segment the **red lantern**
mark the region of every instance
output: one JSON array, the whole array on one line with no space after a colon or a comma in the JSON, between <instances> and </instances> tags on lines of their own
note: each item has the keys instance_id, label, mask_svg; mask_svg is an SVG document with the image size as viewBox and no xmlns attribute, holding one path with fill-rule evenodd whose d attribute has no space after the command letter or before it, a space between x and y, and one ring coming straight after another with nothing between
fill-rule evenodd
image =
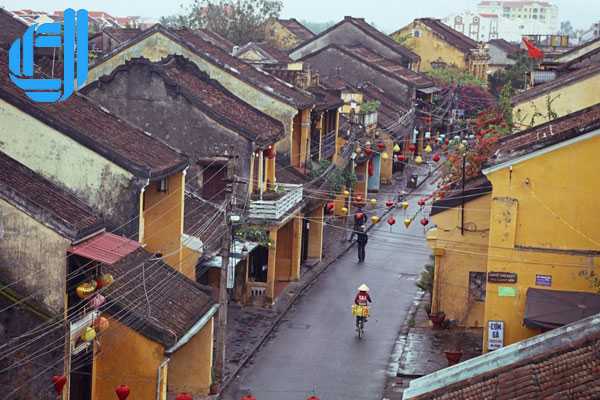
<instances>
[{"instance_id":1,"label":"red lantern","mask_svg":"<svg viewBox=\"0 0 600 400\"><path fill-rule=\"evenodd\" d=\"M119 400L126 400L130 393L130 390L128 386L126 385L121 385L117 387L115 391Z\"/></svg>"},{"instance_id":2,"label":"red lantern","mask_svg":"<svg viewBox=\"0 0 600 400\"><path fill-rule=\"evenodd\" d=\"M432 158L434 162L439 162L440 160L440 155L436 153Z\"/></svg>"},{"instance_id":3,"label":"red lantern","mask_svg":"<svg viewBox=\"0 0 600 400\"><path fill-rule=\"evenodd\" d=\"M368 174L370 177L374 175L374 169L373 162L369 162L368 165Z\"/></svg>"},{"instance_id":4,"label":"red lantern","mask_svg":"<svg viewBox=\"0 0 600 400\"><path fill-rule=\"evenodd\" d=\"M418 204L421 208L422 207L426 204L426 200L423 198L421 198L420 200L419 198Z\"/></svg>"},{"instance_id":5,"label":"red lantern","mask_svg":"<svg viewBox=\"0 0 600 400\"><path fill-rule=\"evenodd\" d=\"M356 203L362 203L363 199L362 196L358 195L355 199Z\"/></svg>"},{"instance_id":6,"label":"red lantern","mask_svg":"<svg viewBox=\"0 0 600 400\"><path fill-rule=\"evenodd\" d=\"M333 202L329 202L326 207L328 211L330 211L334 209L335 207L335 203Z\"/></svg>"},{"instance_id":7,"label":"red lantern","mask_svg":"<svg viewBox=\"0 0 600 400\"><path fill-rule=\"evenodd\" d=\"M395 218L393 216L391 217L387 220L387 223L391 226L395 224L396 222Z\"/></svg>"},{"instance_id":8,"label":"red lantern","mask_svg":"<svg viewBox=\"0 0 600 400\"><path fill-rule=\"evenodd\" d=\"M268 159L272 159L275 157L275 153L272 146L268 146L266 150L265 149L264 154Z\"/></svg>"},{"instance_id":9,"label":"red lantern","mask_svg":"<svg viewBox=\"0 0 600 400\"><path fill-rule=\"evenodd\" d=\"M250 395L246 395L242 397L241 400L256 400L256 398L254 396Z\"/></svg>"},{"instance_id":10,"label":"red lantern","mask_svg":"<svg viewBox=\"0 0 600 400\"><path fill-rule=\"evenodd\" d=\"M404 154L401 154L397 155L397 160L400 162L404 162L406 160L406 156Z\"/></svg>"},{"instance_id":11,"label":"red lantern","mask_svg":"<svg viewBox=\"0 0 600 400\"><path fill-rule=\"evenodd\" d=\"M423 218L420 222L423 226L427 226L429 224L429 220L427 218Z\"/></svg>"},{"instance_id":12,"label":"red lantern","mask_svg":"<svg viewBox=\"0 0 600 400\"><path fill-rule=\"evenodd\" d=\"M176 396L176 400L193 400L193 397L187 393L180 393L180 394Z\"/></svg>"},{"instance_id":13,"label":"red lantern","mask_svg":"<svg viewBox=\"0 0 600 400\"><path fill-rule=\"evenodd\" d=\"M367 156L370 156L372 154L373 150L370 148L365 148L364 151Z\"/></svg>"},{"instance_id":14,"label":"red lantern","mask_svg":"<svg viewBox=\"0 0 600 400\"><path fill-rule=\"evenodd\" d=\"M57 395L61 395L63 391L63 389L67 381L67 380L66 376L62 375L52 376L52 380Z\"/></svg>"},{"instance_id":15,"label":"red lantern","mask_svg":"<svg viewBox=\"0 0 600 400\"><path fill-rule=\"evenodd\" d=\"M385 144L382 142L381 142L377 144L378 149L381 151L383 151L385 148Z\"/></svg>"},{"instance_id":16,"label":"red lantern","mask_svg":"<svg viewBox=\"0 0 600 400\"><path fill-rule=\"evenodd\" d=\"M394 203L392 200L387 200L386 202L386 206L389 208L393 207Z\"/></svg>"},{"instance_id":17,"label":"red lantern","mask_svg":"<svg viewBox=\"0 0 600 400\"><path fill-rule=\"evenodd\" d=\"M409 151L414 152L416 151L416 145L414 144L410 144L409 147Z\"/></svg>"},{"instance_id":18,"label":"red lantern","mask_svg":"<svg viewBox=\"0 0 600 400\"><path fill-rule=\"evenodd\" d=\"M309 400L320 400L320 398L317 398L319 397L312 395L314 396L310 396L310 397L306 399Z\"/></svg>"},{"instance_id":19,"label":"red lantern","mask_svg":"<svg viewBox=\"0 0 600 400\"><path fill-rule=\"evenodd\" d=\"M355 220L360 221L364 218L364 213L363 213L360 212L355 215Z\"/></svg>"}]
</instances>

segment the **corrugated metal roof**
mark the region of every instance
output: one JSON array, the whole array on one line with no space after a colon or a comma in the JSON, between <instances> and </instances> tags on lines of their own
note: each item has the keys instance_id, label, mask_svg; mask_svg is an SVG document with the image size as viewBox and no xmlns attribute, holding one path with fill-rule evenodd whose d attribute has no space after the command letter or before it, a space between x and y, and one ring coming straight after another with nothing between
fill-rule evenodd
<instances>
[{"instance_id":1,"label":"corrugated metal roof","mask_svg":"<svg viewBox=\"0 0 600 400\"><path fill-rule=\"evenodd\" d=\"M141 247L139 243L130 239L109 233L102 233L86 241L74 246L69 249L69 253L76 254L83 257L110 265L114 264Z\"/></svg>"}]
</instances>

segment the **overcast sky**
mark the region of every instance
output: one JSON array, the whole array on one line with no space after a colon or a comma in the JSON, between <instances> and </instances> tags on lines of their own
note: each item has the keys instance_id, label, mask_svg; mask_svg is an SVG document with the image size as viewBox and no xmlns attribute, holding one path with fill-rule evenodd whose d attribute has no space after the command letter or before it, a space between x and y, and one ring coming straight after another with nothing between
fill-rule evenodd
<instances>
[{"instance_id":1,"label":"overcast sky","mask_svg":"<svg viewBox=\"0 0 600 400\"><path fill-rule=\"evenodd\" d=\"M422 17L443 17L455 11L474 9L479 0L284 0L283 16L320 22L339 19L346 15L359 16L373 22L379 27L387 31L395 30L415 18ZM0 0L0 6L10 9L30 8L48 11L70 7L105 11L111 14L120 16L133 15L154 18L180 12L179 3L190 4L193 0L28 0ZM561 20L570 20L575 28L587 28L594 22L600 21L600 0L551 0L559 6Z\"/></svg>"}]
</instances>

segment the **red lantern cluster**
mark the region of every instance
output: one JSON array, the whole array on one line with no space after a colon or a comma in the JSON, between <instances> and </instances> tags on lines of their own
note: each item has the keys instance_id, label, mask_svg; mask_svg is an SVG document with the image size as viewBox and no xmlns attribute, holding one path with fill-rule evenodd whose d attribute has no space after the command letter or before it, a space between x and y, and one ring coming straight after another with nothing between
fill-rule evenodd
<instances>
[{"instance_id":1,"label":"red lantern cluster","mask_svg":"<svg viewBox=\"0 0 600 400\"><path fill-rule=\"evenodd\" d=\"M57 395L61 395L63 391L63 389L67 381L67 380L66 376L62 375L52 376L52 381Z\"/></svg>"},{"instance_id":2,"label":"red lantern cluster","mask_svg":"<svg viewBox=\"0 0 600 400\"><path fill-rule=\"evenodd\" d=\"M187 393L180 393L180 394L176 396L176 400L193 400L193 397Z\"/></svg>"},{"instance_id":3,"label":"red lantern cluster","mask_svg":"<svg viewBox=\"0 0 600 400\"><path fill-rule=\"evenodd\" d=\"M387 221L387 223L391 226L393 226L396 222L395 218L392 215Z\"/></svg>"},{"instance_id":4,"label":"red lantern cluster","mask_svg":"<svg viewBox=\"0 0 600 400\"><path fill-rule=\"evenodd\" d=\"M119 400L126 400L130 393L130 390L128 386L126 385L121 385L116 388L115 393L116 393Z\"/></svg>"},{"instance_id":5,"label":"red lantern cluster","mask_svg":"<svg viewBox=\"0 0 600 400\"><path fill-rule=\"evenodd\" d=\"M394 202L391 200L387 200L386 202L386 206L389 208L393 207L394 206Z\"/></svg>"},{"instance_id":6,"label":"red lantern cluster","mask_svg":"<svg viewBox=\"0 0 600 400\"><path fill-rule=\"evenodd\" d=\"M429 220L426 218L422 218L424 219L421 219L420 223L424 226L427 226L429 224Z\"/></svg>"},{"instance_id":7,"label":"red lantern cluster","mask_svg":"<svg viewBox=\"0 0 600 400\"><path fill-rule=\"evenodd\" d=\"M312 395L314 396L310 396L310 397L306 399L309 400L320 400L320 398L317 398L319 397Z\"/></svg>"},{"instance_id":8,"label":"red lantern cluster","mask_svg":"<svg viewBox=\"0 0 600 400\"><path fill-rule=\"evenodd\" d=\"M329 202L326 207L328 211L332 211L335 207L335 203L333 202Z\"/></svg>"}]
</instances>

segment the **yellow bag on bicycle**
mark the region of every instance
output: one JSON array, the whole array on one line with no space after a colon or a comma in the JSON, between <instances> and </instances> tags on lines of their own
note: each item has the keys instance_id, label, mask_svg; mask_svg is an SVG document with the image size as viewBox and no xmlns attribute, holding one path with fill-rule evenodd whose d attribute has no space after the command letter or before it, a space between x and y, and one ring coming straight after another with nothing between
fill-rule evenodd
<instances>
[{"instance_id":1,"label":"yellow bag on bicycle","mask_svg":"<svg viewBox=\"0 0 600 400\"><path fill-rule=\"evenodd\" d=\"M354 304L353 306L352 304L352 314L355 318L357 316L364 317L368 317L369 315L369 309L367 306L363 306Z\"/></svg>"}]
</instances>

